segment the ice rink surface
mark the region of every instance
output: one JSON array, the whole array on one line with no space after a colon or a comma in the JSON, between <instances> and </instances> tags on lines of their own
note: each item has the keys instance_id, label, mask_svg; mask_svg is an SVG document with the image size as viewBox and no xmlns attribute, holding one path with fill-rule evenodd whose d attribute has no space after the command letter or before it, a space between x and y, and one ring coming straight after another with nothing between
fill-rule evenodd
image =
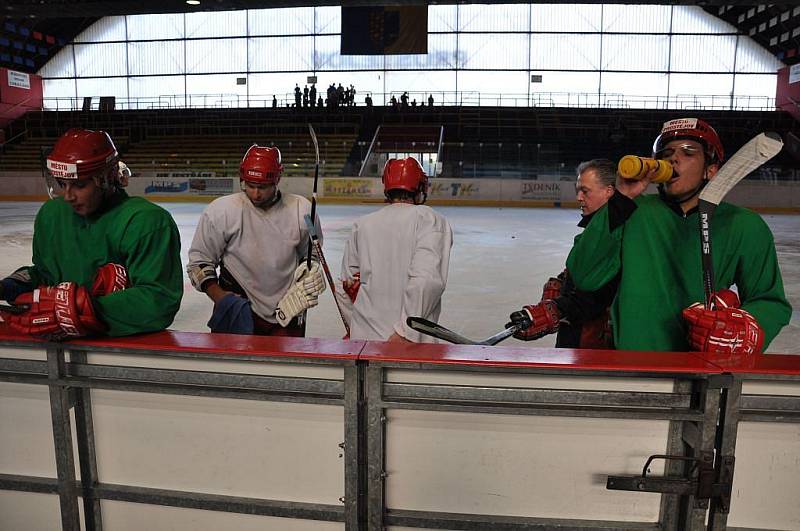
<instances>
[{"instance_id":1,"label":"ice rink surface","mask_svg":"<svg viewBox=\"0 0 800 531\"><path fill-rule=\"evenodd\" d=\"M525 304L538 302L544 282L562 270L574 236L580 230L576 225L581 217L577 209L539 208L434 207L447 218L454 231L454 242L440 323L469 337L484 338L502 329L510 313ZM800 355L800 215L763 215L774 235L787 297L795 310L791 322L770 345L768 352ZM20 266L30 264L33 221L40 204L35 202L0 202L0 275L5 276ZM324 252L334 275L338 275L344 245L353 220L383 206L379 204L345 205L320 204L318 208L324 232ZM207 331L206 324L212 309L211 301L195 290L185 277L183 302L171 329L186 331ZM339 338L345 333L329 291L320 297L320 305L309 312L308 337ZM181 251L184 266L196 223L206 203L161 203L172 214L180 230L182 246ZM554 345L554 335L528 343L510 338L503 345L550 347Z\"/></svg>"}]
</instances>

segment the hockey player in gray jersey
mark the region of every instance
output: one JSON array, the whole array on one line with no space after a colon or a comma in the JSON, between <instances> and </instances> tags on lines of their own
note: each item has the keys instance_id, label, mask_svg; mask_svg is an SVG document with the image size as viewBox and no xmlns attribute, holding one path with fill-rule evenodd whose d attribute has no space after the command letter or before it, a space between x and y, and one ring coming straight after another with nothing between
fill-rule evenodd
<instances>
[{"instance_id":1,"label":"hockey player in gray jersey","mask_svg":"<svg viewBox=\"0 0 800 531\"><path fill-rule=\"evenodd\" d=\"M421 342L430 339L406 326L406 317L417 316L437 322L441 309L441 298L446 285L452 241L452 230L443 216L423 204L427 196L428 179L418 162L412 158L388 160L384 168L383 183L388 205L355 221L343 254L341 279L346 296L341 297L352 312L350 325L352 339L362 339Z\"/></svg>"},{"instance_id":2,"label":"hockey player in gray jersey","mask_svg":"<svg viewBox=\"0 0 800 531\"><path fill-rule=\"evenodd\" d=\"M313 260L310 271L305 262L309 246L309 235L303 217L311 211L311 203L301 196L280 193L278 186L283 169L278 149L253 145L247 151L240 166L240 181L242 192L218 198L207 207L200 218L189 252L188 275L195 288L207 294L214 303L214 310L208 325L213 332L303 337L305 333L304 311L318 304L318 296L326 289L319 263Z\"/></svg>"}]
</instances>

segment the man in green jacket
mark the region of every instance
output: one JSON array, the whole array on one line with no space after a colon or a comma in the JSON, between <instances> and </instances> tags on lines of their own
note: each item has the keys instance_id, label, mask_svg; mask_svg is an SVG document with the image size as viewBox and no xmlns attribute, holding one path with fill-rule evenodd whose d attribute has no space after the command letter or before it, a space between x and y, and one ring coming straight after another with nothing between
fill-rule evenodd
<instances>
[{"instance_id":1,"label":"man in green jacket","mask_svg":"<svg viewBox=\"0 0 800 531\"><path fill-rule=\"evenodd\" d=\"M107 133L75 128L68 131L57 141L51 153L47 156L45 177L51 199L43 204L36 217L33 238L33 265L21 268L0 282L0 297L15 304L17 312L2 315L13 329L21 333L58 340L97 334L121 336L164 329L171 324L180 304L183 288L179 234L173 219L167 211L142 198L128 196L122 188L127 184L126 168L120 161L115 145Z\"/></svg>"},{"instance_id":2,"label":"man in green jacket","mask_svg":"<svg viewBox=\"0 0 800 531\"><path fill-rule=\"evenodd\" d=\"M621 275L618 293L611 310L614 339L617 349L663 351L703 351L736 354L761 353L790 320L791 308L785 296L772 233L761 217L752 211L723 202L716 208L712 229L713 266L716 286L721 289L714 308L707 310L696 302L704 300L697 205L700 191L715 175L724 159L722 144L715 130L701 119L688 118L666 122L654 144L653 157L669 161L673 171L672 179L660 186L658 195L642 195L649 182L648 177L640 181L618 179L617 191L605 207L599 210L571 251L566 264L578 289L590 291L600 288L617 275ZM728 288L737 287L738 296Z\"/></svg>"}]
</instances>

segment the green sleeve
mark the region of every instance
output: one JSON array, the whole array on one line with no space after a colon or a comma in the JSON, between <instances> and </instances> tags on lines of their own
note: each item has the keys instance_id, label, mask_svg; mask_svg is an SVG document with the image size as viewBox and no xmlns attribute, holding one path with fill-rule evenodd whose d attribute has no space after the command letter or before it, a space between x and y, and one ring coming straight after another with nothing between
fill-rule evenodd
<instances>
[{"instance_id":1,"label":"green sleeve","mask_svg":"<svg viewBox=\"0 0 800 531\"><path fill-rule=\"evenodd\" d=\"M183 292L183 280L180 256L180 237L174 221L164 212L157 224L147 223L146 231L136 230L135 226L125 231L121 247L126 256L126 264L131 285L128 289L97 298L95 302L99 317L109 326L108 336L120 336L162 330L171 324L179 308Z\"/></svg>"},{"instance_id":2,"label":"green sleeve","mask_svg":"<svg viewBox=\"0 0 800 531\"><path fill-rule=\"evenodd\" d=\"M607 204L597 211L583 232L577 237L567 259L567 269L574 282L577 289L584 291L596 291L615 278L621 267L621 250L622 236L624 223L611 230L609 228L609 209Z\"/></svg>"},{"instance_id":3,"label":"green sleeve","mask_svg":"<svg viewBox=\"0 0 800 531\"><path fill-rule=\"evenodd\" d=\"M791 319L792 308L786 299L772 234L760 216L752 224L748 224L742 237L748 246L747 253L742 253L736 272L736 282L743 308L754 316L765 333L764 350Z\"/></svg>"}]
</instances>

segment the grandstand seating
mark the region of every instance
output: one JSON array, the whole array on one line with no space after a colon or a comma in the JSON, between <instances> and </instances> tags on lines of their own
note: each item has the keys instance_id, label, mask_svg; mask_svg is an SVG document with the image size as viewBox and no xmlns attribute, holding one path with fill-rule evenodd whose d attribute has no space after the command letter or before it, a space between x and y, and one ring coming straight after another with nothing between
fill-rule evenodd
<instances>
[{"instance_id":1,"label":"grandstand seating","mask_svg":"<svg viewBox=\"0 0 800 531\"><path fill-rule=\"evenodd\" d=\"M388 108L349 107L340 109L194 109L98 112L32 112L9 126L7 137L21 139L7 146L0 160L0 170L37 169L41 146L51 145L55 138L72 125L108 130L133 170L206 171L234 176L241 156L251 142L281 147L287 176L311 175L314 160L306 123L313 123L320 141L323 175L356 175L379 125L402 136L403 129L425 131L444 126L441 177L573 178L574 168L580 161L598 157L616 159L627 153L649 155L654 137L664 121L681 116L695 116L706 119L718 129L729 155L758 132L769 130L800 136L800 124L784 111L723 111L568 108L444 107ZM778 178L800 178L792 150L786 150L771 163Z\"/></svg>"}]
</instances>

